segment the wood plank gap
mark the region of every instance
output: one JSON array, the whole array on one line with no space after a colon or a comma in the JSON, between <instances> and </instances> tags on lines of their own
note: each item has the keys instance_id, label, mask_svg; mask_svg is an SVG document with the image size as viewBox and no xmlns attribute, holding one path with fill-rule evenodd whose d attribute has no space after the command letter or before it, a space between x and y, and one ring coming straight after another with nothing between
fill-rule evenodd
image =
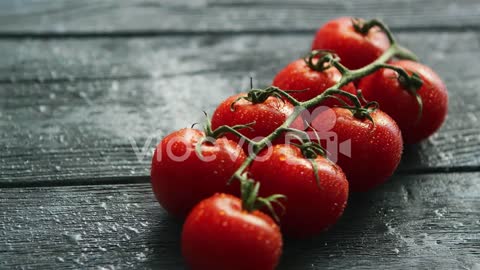
<instances>
[{"instance_id":1,"label":"wood plank gap","mask_svg":"<svg viewBox=\"0 0 480 270\"><path fill-rule=\"evenodd\" d=\"M150 175L139 175L137 176L98 177L87 179L83 178L73 179L69 179L69 181L59 180L42 180L34 182L29 181L27 182L20 181L10 182L0 182L0 188L12 188L35 187L46 187L69 186L82 186L89 185L87 186L100 185L113 185L136 184L144 184L150 182ZM457 167L445 167L427 168L408 170L399 170L394 174L400 176L413 175L445 174L456 173L469 173L480 172L480 166L461 166Z\"/></svg>"},{"instance_id":2,"label":"wood plank gap","mask_svg":"<svg viewBox=\"0 0 480 270\"><path fill-rule=\"evenodd\" d=\"M137 75L120 76L102 77L77 77L67 78L69 77L63 78L51 78L43 79L39 78L27 79L17 79L13 78L5 79L0 79L0 84L45 84L64 83L85 82L108 81L113 80L117 81L136 80L145 80L150 79L155 77L145 74L139 74ZM162 76L157 78L163 78L168 76Z\"/></svg>"},{"instance_id":3,"label":"wood plank gap","mask_svg":"<svg viewBox=\"0 0 480 270\"><path fill-rule=\"evenodd\" d=\"M143 80L147 80L154 79L154 80L170 78L182 76L191 76L204 74L217 73L219 72L218 69L204 69L199 71L188 71L177 73L157 75L147 74L139 74L115 76L97 77L74 77L52 78L34 78L18 79L14 78L0 79L0 85L23 84L50 84L65 83L88 82L115 81ZM233 68L231 69L224 68L221 73L236 72L238 71Z\"/></svg>"},{"instance_id":4,"label":"wood plank gap","mask_svg":"<svg viewBox=\"0 0 480 270\"><path fill-rule=\"evenodd\" d=\"M401 169L396 172L397 175L415 175L424 174L451 173L463 173L476 172L480 172L480 166L475 165L471 166L466 165L468 166L457 166L453 167L443 166L428 168L421 168L407 169L403 170Z\"/></svg>"},{"instance_id":5,"label":"wood plank gap","mask_svg":"<svg viewBox=\"0 0 480 270\"><path fill-rule=\"evenodd\" d=\"M300 29L256 29L234 30L196 30L192 31L184 30L150 30L128 31L102 31L96 32L85 31L63 32L32 32L28 31L16 32L0 32L0 39L69 39L73 38L84 39L107 38L135 38L139 37L148 38L152 38L164 36L222 36L245 35L302 35L315 33L318 28L302 28ZM395 33L432 32L453 32L457 33L466 32L475 32L480 31L480 25L463 25L459 26L451 25L426 26L394 27L390 29Z\"/></svg>"},{"instance_id":6,"label":"wood plank gap","mask_svg":"<svg viewBox=\"0 0 480 270\"><path fill-rule=\"evenodd\" d=\"M103 77L87 77L57 78L39 79L41 78L25 79L17 79L13 78L7 79L0 79L0 84L41 84L62 83L85 82L108 81L113 80L117 81L136 80L147 80L155 77L146 74L140 74L136 75L121 76ZM164 78L163 77L158 78Z\"/></svg>"},{"instance_id":7,"label":"wood plank gap","mask_svg":"<svg viewBox=\"0 0 480 270\"><path fill-rule=\"evenodd\" d=\"M75 179L69 179L69 181L59 180L54 180L31 182L24 182L20 181L10 182L6 182L0 183L0 188L13 188L36 187L50 187L73 186L83 186L106 185L115 185L138 184L144 184L150 182L150 176L145 175L143 176L129 176L107 177L92 178L88 179L83 178Z\"/></svg>"}]
</instances>

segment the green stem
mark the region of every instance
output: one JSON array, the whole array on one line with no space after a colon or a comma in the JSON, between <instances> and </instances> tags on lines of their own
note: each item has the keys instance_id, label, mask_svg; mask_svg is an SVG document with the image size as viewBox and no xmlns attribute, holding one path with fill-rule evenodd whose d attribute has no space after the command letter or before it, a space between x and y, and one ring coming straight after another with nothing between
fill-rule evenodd
<instances>
[{"instance_id":1,"label":"green stem","mask_svg":"<svg viewBox=\"0 0 480 270\"><path fill-rule=\"evenodd\" d=\"M274 140L280 136L301 114L305 110L316 106L323 102L326 99L336 94L345 96L351 100L357 106L362 106L357 96L339 89L351 82L352 82L370 74L385 66L386 62L393 57L399 56L412 58L416 58L413 54L394 43L380 56L380 57L370 64L364 67L354 70L350 70L338 63L338 61L333 61L332 64L338 69L342 70L342 77L340 81L326 90L321 94L314 98L304 102L299 102L287 94L287 96L283 93L279 93L291 101L293 100L296 106L293 113L286 119L286 121L270 134L261 140L253 143L253 151L232 176L228 183L235 179L242 181L246 181L247 177L244 173L260 152Z\"/></svg>"},{"instance_id":2,"label":"green stem","mask_svg":"<svg viewBox=\"0 0 480 270\"><path fill-rule=\"evenodd\" d=\"M398 50L396 54L396 57L402 59L411 60L417 62L419 61L419 59L414 53L407 49L397 44L396 47L397 45Z\"/></svg>"},{"instance_id":3,"label":"green stem","mask_svg":"<svg viewBox=\"0 0 480 270\"><path fill-rule=\"evenodd\" d=\"M292 105L297 106L301 106L301 102L300 102L296 99L293 97L288 93L276 87L272 87L278 94L289 101Z\"/></svg>"},{"instance_id":4,"label":"green stem","mask_svg":"<svg viewBox=\"0 0 480 270\"><path fill-rule=\"evenodd\" d=\"M255 122L244 125L237 125L233 126L223 125L219 127L214 131L212 131L208 134L206 135L213 138L217 138L226 133L231 133L237 136L238 138L243 139L250 144L254 143L255 142L239 132L238 129L248 128L252 130L251 125L255 124Z\"/></svg>"}]
</instances>

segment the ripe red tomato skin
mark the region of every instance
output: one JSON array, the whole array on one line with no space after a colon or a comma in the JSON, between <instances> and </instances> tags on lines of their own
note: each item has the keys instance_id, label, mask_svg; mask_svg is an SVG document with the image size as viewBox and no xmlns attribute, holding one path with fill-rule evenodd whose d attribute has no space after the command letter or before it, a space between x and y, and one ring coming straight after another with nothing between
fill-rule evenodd
<instances>
[{"instance_id":1,"label":"ripe red tomato skin","mask_svg":"<svg viewBox=\"0 0 480 270\"><path fill-rule=\"evenodd\" d=\"M246 100L242 99L236 102L234 106L235 110L231 111L231 104L239 97L248 95L245 93L241 93L230 97L225 100L218 106L213 115L211 121L213 130L222 125L227 125L231 126L251 123L255 122L251 129L245 128L238 131L250 139L266 137L282 124L284 123L288 116L292 114L294 110L294 106L288 102L274 97L269 97L264 103L253 104ZM229 133L224 136L236 142L240 141L238 137ZM248 143L241 145L248 154ZM279 143L283 142L283 138L279 138L273 143ZM298 125L303 126L299 118Z\"/></svg>"},{"instance_id":2,"label":"ripe red tomato skin","mask_svg":"<svg viewBox=\"0 0 480 270\"><path fill-rule=\"evenodd\" d=\"M256 270L265 270L274 269L278 263L282 250L282 237L277 224L267 215L259 211L247 212L241 208L241 200L234 196L223 194L217 194L200 202L191 212L187 218L183 227L182 238L182 253L188 264L194 270L228 269L237 270L251 269Z\"/></svg>"},{"instance_id":3,"label":"ripe red tomato skin","mask_svg":"<svg viewBox=\"0 0 480 270\"><path fill-rule=\"evenodd\" d=\"M298 91L292 91L288 93L301 102L309 100L323 93L328 88L334 85L340 81L342 76L340 72L335 68L331 67L323 71L317 71L313 70L305 63L304 59L298 59L289 64L276 75L272 83L275 86L283 90L300 90ZM353 94L356 94L356 89L352 82L341 88L341 89ZM323 106L327 106L331 107L335 105L341 105L339 102L333 99L328 99L320 105Z\"/></svg>"},{"instance_id":4,"label":"ripe red tomato skin","mask_svg":"<svg viewBox=\"0 0 480 270\"><path fill-rule=\"evenodd\" d=\"M151 175L151 182L153 190L158 201L171 215L180 218L184 218L193 207L200 201L218 192L238 193L239 187L238 183L227 186L226 183L231 176L246 158L246 155L238 144L225 138L218 138L213 145L208 143L202 145L201 150L204 157L209 158L215 157L215 159L208 162L201 159L195 152L195 147L198 141L205 136L203 132L195 129L185 128L172 133L164 138L159 144L156 149L152 160ZM170 152L179 157L183 155L186 151L190 151L185 160L176 161L170 157Z\"/></svg>"},{"instance_id":5,"label":"ripe red tomato skin","mask_svg":"<svg viewBox=\"0 0 480 270\"><path fill-rule=\"evenodd\" d=\"M417 123L419 109L416 98L405 90L396 78L397 76L396 72L390 69L381 69L373 74L363 78L360 82L359 87L367 100L374 100L379 102L381 109L392 117L400 127L405 143L410 144L416 143L428 137L440 128L444 121L448 110L448 93L445 85L436 73L426 66L412 61L404 60L389 63L395 66L404 68L410 75L412 71L420 75L423 82L422 86L417 92L421 97L423 104L423 111L421 117Z\"/></svg>"},{"instance_id":6,"label":"ripe red tomato skin","mask_svg":"<svg viewBox=\"0 0 480 270\"><path fill-rule=\"evenodd\" d=\"M352 18L346 17L341 17L328 22L319 29L316 34L312 46L312 50L319 50L321 49L334 51L340 58L342 64L351 69L357 69L367 65L375 60L384 52L389 48L390 44L386 35L377 27L373 27L365 36L360 33L356 32L353 26Z\"/></svg>"},{"instance_id":7,"label":"ripe red tomato skin","mask_svg":"<svg viewBox=\"0 0 480 270\"><path fill-rule=\"evenodd\" d=\"M295 238L303 238L317 234L327 229L335 223L342 214L348 200L348 183L341 169L336 165L325 158L320 156L315 159L319 171L320 188L317 184L310 160L305 159L298 148L292 145L280 144L274 146L270 155L265 161L255 160L249 169L250 175L253 179L260 182L260 196L264 197L274 194L282 194L287 196L287 200L283 202L286 209L285 215L280 216L281 228L285 236ZM266 149L259 155L266 158L270 150ZM283 209L277 208L277 213L281 213Z\"/></svg>"},{"instance_id":8,"label":"ripe red tomato skin","mask_svg":"<svg viewBox=\"0 0 480 270\"><path fill-rule=\"evenodd\" d=\"M355 192L364 192L376 187L386 181L393 173L400 162L403 149L403 142L400 130L394 120L385 113L379 110L370 114L374 121L375 125L368 119L358 119L353 116L351 110L340 108L332 108L336 116L335 124L330 131L336 134L339 144L351 139L351 158L345 155L339 153L337 163L341 167L349 182L350 191ZM322 115L316 116L321 119ZM316 121L322 121L318 119Z\"/></svg>"}]
</instances>

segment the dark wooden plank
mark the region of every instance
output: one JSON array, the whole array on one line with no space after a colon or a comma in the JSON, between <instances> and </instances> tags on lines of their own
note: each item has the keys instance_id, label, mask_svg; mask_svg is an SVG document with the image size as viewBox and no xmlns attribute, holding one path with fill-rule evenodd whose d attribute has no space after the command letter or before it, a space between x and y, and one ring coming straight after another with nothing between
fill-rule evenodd
<instances>
[{"instance_id":1,"label":"dark wooden plank","mask_svg":"<svg viewBox=\"0 0 480 270\"><path fill-rule=\"evenodd\" d=\"M219 102L229 95L249 87L248 75L254 76L257 85L266 85L280 68L303 53L310 39L308 35L292 36L248 35L231 37L197 37L189 39L178 37L166 39L121 39L46 41L25 41L14 48L15 43L3 43L0 51L7 51L4 68L0 68L0 76L7 78L13 74L18 74L17 83L0 83L0 183L11 185L44 182L70 183L75 180L89 179L100 182L117 181L148 181L150 152L138 159L132 146L132 140L140 152L144 146L150 151L164 134L202 120L202 110L212 111ZM438 134L416 147L409 147L401 172L442 170L446 168L451 170L476 169L480 164L479 110L480 96L477 88L479 63L471 60L480 58L478 33L416 33L399 35L402 42L415 51L444 78L450 92L450 113L446 124ZM19 82L37 77L46 78L45 83ZM70 80L69 75L75 75L84 78ZM52 71L59 76L48 77ZM125 80L132 76L139 79ZM117 73L111 71L118 66ZM135 179L122 178L131 176Z\"/></svg>"},{"instance_id":2,"label":"dark wooden plank","mask_svg":"<svg viewBox=\"0 0 480 270\"><path fill-rule=\"evenodd\" d=\"M59 34L111 32L134 33L176 32L183 31L191 32L214 31L260 31L264 30L283 31L313 30L327 20L339 16L377 17L387 20L394 28L415 28L472 27L477 28L479 24L480 8L478 2L470 0L448 1L429 0L419 1L405 0L369 1L345 1L323 0L282 1L266 0L257 1L245 0L230 1L224 0L191 0L177 1L173 0L153 1L139 0L105 1L91 0L79 2L74 0L56 1L49 0L45 1L1 1L0 6L0 34L25 33L36 34L40 33Z\"/></svg>"},{"instance_id":3,"label":"dark wooden plank","mask_svg":"<svg viewBox=\"0 0 480 270\"><path fill-rule=\"evenodd\" d=\"M103 81L74 84L54 84L1 86L0 95L2 114L0 121L0 128L8 132L1 132L0 139L2 147L0 165L1 182L56 180L74 179L90 177L135 176L148 174L151 151L159 140L168 132L202 121L204 109L211 110L222 97L233 93L232 84L239 84L239 80L247 82L247 78L237 78L223 74L210 74L210 76L198 75L160 80ZM146 157L141 155L137 158L131 142L141 151L146 147Z\"/></svg>"},{"instance_id":4,"label":"dark wooden plank","mask_svg":"<svg viewBox=\"0 0 480 270\"><path fill-rule=\"evenodd\" d=\"M252 73L261 84L267 84L278 70L289 62L305 54L309 50L314 32L305 34L286 35L236 35L174 36L151 38L119 38L28 40L1 40L0 45L0 82L11 83L26 81L39 82L89 80L112 78L124 79L129 78L160 78L191 74L236 72L245 75ZM461 63L479 55L480 34L476 32L451 33L447 32L413 32L411 33L396 33L400 42L415 51L424 62L432 66L448 81L471 80L475 73L475 68L461 67ZM461 68L461 72L450 72L449 68L452 61L456 70Z\"/></svg>"},{"instance_id":5,"label":"dark wooden plank","mask_svg":"<svg viewBox=\"0 0 480 270\"><path fill-rule=\"evenodd\" d=\"M240 35L236 36L173 36L157 38L121 38L46 40L3 40L0 44L0 54L2 58L0 65L0 81L7 83L13 83L25 81L41 82L62 81L93 80L109 78L160 78L191 74L237 72L247 76L249 71L253 73L269 70L271 75L278 65L298 56L307 50L310 37L306 35L298 36ZM304 46L298 47L299 41ZM278 52L271 51L278 48Z\"/></svg>"},{"instance_id":6,"label":"dark wooden plank","mask_svg":"<svg viewBox=\"0 0 480 270\"><path fill-rule=\"evenodd\" d=\"M19 188L0 189L0 268L5 269L13 268L58 269L105 267L109 269L135 268L172 269L184 269L180 253L179 236L181 232L181 224L170 219L155 201L148 184L134 185ZM298 241L286 241L285 250L280 269L347 269L351 268L398 269L475 269L480 264L480 217L479 213L480 197L480 174L476 173L451 174L396 177L378 190L352 198L345 215L331 231L313 239Z\"/></svg>"}]
</instances>

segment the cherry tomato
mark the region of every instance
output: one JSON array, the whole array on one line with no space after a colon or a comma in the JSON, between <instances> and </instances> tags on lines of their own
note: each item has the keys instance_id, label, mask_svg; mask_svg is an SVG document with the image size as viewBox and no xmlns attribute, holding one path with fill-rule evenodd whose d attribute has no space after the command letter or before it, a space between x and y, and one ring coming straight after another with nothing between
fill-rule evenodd
<instances>
[{"instance_id":1,"label":"cherry tomato","mask_svg":"<svg viewBox=\"0 0 480 270\"><path fill-rule=\"evenodd\" d=\"M444 121L448 110L448 97L447 90L445 85L436 73L426 66L412 61L404 60L390 63L394 66L403 68L411 75L413 71L418 74L423 82L422 86L416 92L422 100L423 106L422 114L419 119L419 106L415 96L408 92L398 79L398 75L395 71L386 68L380 70L360 80L359 87L367 100L374 100L380 103L380 108L391 116L398 124L402 132L405 143L416 143L428 137L438 130Z\"/></svg>"},{"instance_id":2,"label":"cherry tomato","mask_svg":"<svg viewBox=\"0 0 480 270\"><path fill-rule=\"evenodd\" d=\"M298 59L288 65L277 74L274 79L272 84L277 87L283 90L300 90L298 91L292 91L288 93L301 102L309 100L323 93L328 88L339 82L342 76L340 72L335 67L331 67L322 71L317 71L312 69L306 64L304 59ZM341 88L341 89L351 93L356 94L356 89L352 82ZM340 105L340 103L334 99L328 99L320 106L327 106ZM314 65L318 59L313 59Z\"/></svg>"},{"instance_id":3,"label":"cherry tomato","mask_svg":"<svg viewBox=\"0 0 480 270\"><path fill-rule=\"evenodd\" d=\"M225 138L220 138L212 142L203 143L201 147L201 156L197 155L195 148L197 144L205 135L202 131L186 128L172 133L164 138L157 147L152 160L151 175L151 182L153 190L159 203L172 215L182 218L200 201L218 192L238 193L239 185L225 185L235 171L240 167L246 156L241 147L236 143Z\"/></svg>"},{"instance_id":4,"label":"cherry tomato","mask_svg":"<svg viewBox=\"0 0 480 270\"><path fill-rule=\"evenodd\" d=\"M336 135L339 143L346 145L349 149L337 154L337 163L346 175L350 185L350 190L354 192L361 191L367 191L379 185L387 180L393 173L397 167L400 161L403 149L403 143L400 130L394 120L385 113L378 109L370 114L375 124L366 118L362 119L355 118L350 110L342 108L334 108L318 115L313 121L325 122L323 118L331 118L331 111L335 112L335 117L333 127L328 131ZM346 142L350 139L350 145Z\"/></svg>"},{"instance_id":5,"label":"cherry tomato","mask_svg":"<svg viewBox=\"0 0 480 270\"><path fill-rule=\"evenodd\" d=\"M378 27L373 27L365 35L356 31L352 19L348 17L341 17L328 22L319 29L316 34L312 46L312 50L333 50L340 58L342 64L351 69L357 69L367 65L375 60L384 52L389 48L390 44L386 34Z\"/></svg>"},{"instance_id":6,"label":"cherry tomato","mask_svg":"<svg viewBox=\"0 0 480 270\"><path fill-rule=\"evenodd\" d=\"M319 186L311 162L303 156L299 148L292 145L279 144L264 150L259 155L260 159L255 160L249 170L251 178L260 182L260 196L265 197L274 194L284 194L287 198L284 204L286 213L280 217L282 231L286 236L300 238L314 235L325 230L335 223L342 214L348 200L348 183L342 170L336 165L320 155L313 160L318 168ZM277 209L278 214L282 209Z\"/></svg>"},{"instance_id":7,"label":"cherry tomato","mask_svg":"<svg viewBox=\"0 0 480 270\"><path fill-rule=\"evenodd\" d=\"M231 104L236 101L239 97L246 96L246 93L242 93L228 98L219 105L212 116L212 128L215 129L223 125L228 125L230 126L246 124L256 122L251 126L251 130L247 127L238 131L250 139L262 138L267 136L286 121L289 115L291 115L294 110L294 106L291 104L276 97L269 97L262 103L253 104L253 103L244 99L238 100L234 105L234 111L231 110ZM237 142L240 141L238 137L232 134L228 133L226 137ZM248 144L244 142L243 147L246 152L248 148ZM281 139L274 143L283 141ZM302 126L301 119L300 121L299 121Z\"/></svg>"},{"instance_id":8,"label":"cherry tomato","mask_svg":"<svg viewBox=\"0 0 480 270\"><path fill-rule=\"evenodd\" d=\"M250 212L243 210L241 200L234 196L223 194L216 194L211 197L200 202L192 211L187 218L183 227L182 238L182 253L188 264L192 269L204 269L208 270L217 269L246 270L244 269L261 270L274 269L278 263L282 250L282 238L279 227L269 216L257 210Z\"/></svg>"}]
</instances>

